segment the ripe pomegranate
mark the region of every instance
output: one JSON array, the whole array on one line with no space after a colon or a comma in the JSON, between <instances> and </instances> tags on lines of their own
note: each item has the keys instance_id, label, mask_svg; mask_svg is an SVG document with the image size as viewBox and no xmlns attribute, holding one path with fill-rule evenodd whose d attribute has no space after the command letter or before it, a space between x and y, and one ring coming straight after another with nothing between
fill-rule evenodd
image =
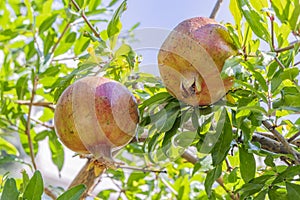
<instances>
[{"instance_id":1,"label":"ripe pomegranate","mask_svg":"<svg viewBox=\"0 0 300 200\"><path fill-rule=\"evenodd\" d=\"M214 20L209 18L199 17L195 17L182 22L175 27L168 36L162 45L158 54L158 63L161 76L164 83L168 91L175 97L184 102L193 106L203 106L212 104L220 100L233 85L233 78L230 77L222 80L220 73L227 58L238 53L225 27L221 25Z\"/></svg>"},{"instance_id":2,"label":"ripe pomegranate","mask_svg":"<svg viewBox=\"0 0 300 200\"><path fill-rule=\"evenodd\" d=\"M139 118L137 105L134 97L127 88L118 82L102 77L86 77L77 81L66 89L62 94L58 101L56 106L54 119L56 132L60 139L69 149L82 154L93 154L97 158L102 158L106 160L112 160L111 156L111 151L115 148L121 147L127 144L134 136Z\"/></svg>"}]
</instances>

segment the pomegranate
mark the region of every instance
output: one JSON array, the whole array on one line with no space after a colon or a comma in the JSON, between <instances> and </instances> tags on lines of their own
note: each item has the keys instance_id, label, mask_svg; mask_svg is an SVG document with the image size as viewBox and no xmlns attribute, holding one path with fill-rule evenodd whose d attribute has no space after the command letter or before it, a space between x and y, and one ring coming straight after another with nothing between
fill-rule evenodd
<instances>
[{"instance_id":1,"label":"pomegranate","mask_svg":"<svg viewBox=\"0 0 300 200\"><path fill-rule=\"evenodd\" d=\"M57 103L54 117L56 133L64 145L70 149L81 154L93 154L97 158L102 158L111 162L112 158L111 153L113 149L121 147L125 145L134 137L139 117L137 105L134 97L127 88L118 82L102 77L86 77L77 81L66 89L62 94Z\"/></svg>"},{"instance_id":2,"label":"pomegranate","mask_svg":"<svg viewBox=\"0 0 300 200\"><path fill-rule=\"evenodd\" d=\"M184 102L193 106L203 106L212 104L220 100L233 85L233 78L229 77L223 80L220 75L221 72L226 59L238 52L232 41L229 34L224 26L221 25L214 20L209 18L199 17L195 17L184 21L179 24L173 29L164 42L161 47L158 54L158 60L159 70L163 81L168 91L175 97Z\"/></svg>"}]
</instances>

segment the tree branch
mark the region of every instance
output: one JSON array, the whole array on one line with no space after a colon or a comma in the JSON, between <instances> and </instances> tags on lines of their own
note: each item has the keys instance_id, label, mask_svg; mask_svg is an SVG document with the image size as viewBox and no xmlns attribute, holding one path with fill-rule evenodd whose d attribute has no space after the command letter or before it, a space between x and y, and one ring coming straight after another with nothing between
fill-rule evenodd
<instances>
[{"instance_id":1,"label":"tree branch","mask_svg":"<svg viewBox=\"0 0 300 200\"><path fill-rule=\"evenodd\" d=\"M274 134L274 135L283 146L284 148L287 152L288 153L294 156L295 160L296 165L297 164L300 164L299 158L299 153L294 150L283 136L267 121L265 120L261 122L263 123L262 124L273 134Z\"/></svg>"},{"instance_id":2,"label":"tree branch","mask_svg":"<svg viewBox=\"0 0 300 200\"><path fill-rule=\"evenodd\" d=\"M97 182L98 183L99 183L101 175L106 171L106 166L102 165L102 166L94 162L96 161L92 159L88 159L86 163L79 172L73 180L69 186L69 188L71 188L75 186L80 184L84 184L86 186L86 190L83 194L81 198L81 199L85 199L85 198L94 188Z\"/></svg>"},{"instance_id":3,"label":"tree branch","mask_svg":"<svg viewBox=\"0 0 300 200\"><path fill-rule=\"evenodd\" d=\"M217 0L217 1L210 15L211 20L212 19L215 19L216 16L218 11L219 11L221 5L223 1L224 0Z\"/></svg>"},{"instance_id":4,"label":"tree branch","mask_svg":"<svg viewBox=\"0 0 300 200\"><path fill-rule=\"evenodd\" d=\"M300 40L296 40L296 41L291 42L289 46L281 48L278 48L274 50L276 53L280 53L294 48L296 44L300 44Z\"/></svg>"},{"instance_id":5,"label":"tree branch","mask_svg":"<svg viewBox=\"0 0 300 200\"><path fill-rule=\"evenodd\" d=\"M30 103L29 106L27 119L25 132L27 136L28 143L30 151L30 155L33 166L34 169L37 170L37 167L35 161L34 149L30 131L31 129L31 120L32 106L34 99L35 94L38 82L38 79L35 75L33 82L33 87L31 95Z\"/></svg>"},{"instance_id":6,"label":"tree branch","mask_svg":"<svg viewBox=\"0 0 300 200\"><path fill-rule=\"evenodd\" d=\"M15 101L17 104L22 105L27 105L36 106L45 107L51 109L53 112L54 110L53 103L49 102L32 102L25 100L19 100Z\"/></svg>"},{"instance_id":7,"label":"tree branch","mask_svg":"<svg viewBox=\"0 0 300 200\"><path fill-rule=\"evenodd\" d=\"M299 135L300 137L300 131L298 132L288 139L287 141L290 142L294 141Z\"/></svg>"}]
</instances>

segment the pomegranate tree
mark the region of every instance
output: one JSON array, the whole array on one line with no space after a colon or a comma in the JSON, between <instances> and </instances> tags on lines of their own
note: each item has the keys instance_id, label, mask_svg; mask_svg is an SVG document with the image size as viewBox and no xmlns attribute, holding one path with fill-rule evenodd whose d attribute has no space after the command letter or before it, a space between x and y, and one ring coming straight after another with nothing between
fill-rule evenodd
<instances>
[{"instance_id":1,"label":"pomegranate tree","mask_svg":"<svg viewBox=\"0 0 300 200\"><path fill-rule=\"evenodd\" d=\"M160 49L158 56L158 63L161 76L166 87L173 96L186 103L195 106L201 106L213 104L223 97L233 85L233 81L231 77L224 79L221 78L220 73L227 58L238 53L225 27L221 25L214 20L209 18L199 17L195 17L184 21L175 27L165 40Z\"/></svg>"},{"instance_id":2,"label":"pomegranate tree","mask_svg":"<svg viewBox=\"0 0 300 200\"><path fill-rule=\"evenodd\" d=\"M56 132L62 142L70 149L81 154L93 154L97 158L101 158L112 161L111 155L111 151L115 148L121 147L125 145L134 137L139 117L137 105L134 97L127 88L118 82L102 77L85 77L70 85L62 94L57 103L54 116Z\"/></svg>"}]
</instances>

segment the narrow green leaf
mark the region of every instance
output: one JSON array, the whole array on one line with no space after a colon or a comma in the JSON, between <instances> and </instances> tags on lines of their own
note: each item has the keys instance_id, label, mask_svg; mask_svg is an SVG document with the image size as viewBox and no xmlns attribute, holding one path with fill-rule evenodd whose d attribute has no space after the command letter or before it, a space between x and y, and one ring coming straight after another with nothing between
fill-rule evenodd
<instances>
[{"instance_id":1,"label":"narrow green leaf","mask_svg":"<svg viewBox=\"0 0 300 200\"><path fill-rule=\"evenodd\" d=\"M300 165L296 165L298 166L289 166L286 170L279 174L276 178L272 183L274 184L279 183L287 179L290 179L294 177L295 176L300 175Z\"/></svg>"},{"instance_id":2,"label":"narrow green leaf","mask_svg":"<svg viewBox=\"0 0 300 200\"><path fill-rule=\"evenodd\" d=\"M171 98L173 97L167 92L162 92L157 94L156 94L148 99L142 102L142 104L140 106L140 111L142 111L147 107L153 104L158 105L163 102L167 101L170 97Z\"/></svg>"},{"instance_id":3,"label":"narrow green leaf","mask_svg":"<svg viewBox=\"0 0 300 200\"><path fill-rule=\"evenodd\" d=\"M206 178L204 183L206 194L209 196L211 196L212 192L212 186L215 181L219 176L220 178L220 176L222 172L222 167L221 165L217 165L214 169L211 170L207 173Z\"/></svg>"},{"instance_id":4,"label":"narrow green leaf","mask_svg":"<svg viewBox=\"0 0 300 200\"><path fill-rule=\"evenodd\" d=\"M56 136L54 131L52 131L50 135L49 133L49 144L51 152L51 155L53 163L57 166L59 171L61 171L62 168L64 163L64 149L61 143L58 141L57 136Z\"/></svg>"},{"instance_id":5,"label":"narrow green leaf","mask_svg":"<svg viewBox=\"0 0 300 200\"><path fill-rule=\"evenodd\" d=\"M1 200L18 200L19 194L19 192L16 185L16 181L12 178L8 178L5 183L4 186L1 197Z\"/></svg>"},{"instance_id":6,"label":"narrow green leaf","mask_svg":"<svg viewBox=\"0 0 300 200\"><path fill-rule=\"evenodd\" d=\"M41 200L44 189L43 180L40 172L36 170L33 176L30 180L24 192L23 197L24 199L29 200Z\"/></svg>"},{"instance_id":7,"label":"narrow green leaf","mask_svg":"<svg viewBox=\"0 0 300 200\"><path fill-rule=\"evenodd\" d=\"M241 176L243 180L247 183L248 182L255 177L256 168L256 164L255 159L253 155L253 153L250 153L245 149L241 147L239 149L240 170Z\"/></svg>"},{"instance_id":8,"label":"narrow green leaf","mask_svg":"<svg viewBox=\"0 0 300 200\"><path fill-rule=\"evenodd\" d=\"M240 199L244 199L249 196L258 192L264 187L264 184L263 184L248 183L244 184L240 190L241 194Z\"/></svg>"},{"instance_id":9,"label":"narrow green leaf","mask_svg":"<svg viewBox=\"0 0 300 200\"><path fill-rule=\"evenodd\" d=\"M125 0L120 5L116 10L112 17L112 18L109 23L107 27L107 34L109 38L111 38L116 35L119 34L120 31L122 26L120 20L120 18L123 12L126 10L127 6L127 1Z\"/></svg>"},{"instance_id":10,"label":"narrow green leaf","mask_svg":"<svg viewBox=\"0 0 300 200\"><path fill-rule=\"evenodd\" d=\"M241 10L239 8L237 2L237 0L230 0L229 8L232 15L234 17L235 23L238 26L240 26L241 22L240 24L242 17Z\"/></svg>"},{"instance_id":11,"label":"narrow green leaf","mask_svg":"<svg viewBox=\"0 0 300 200\"><path fill-rule=\"evenodd\" d=\"M4 138L0 137L0 141L1 151L6 151L7 155L8 154L16 155L19 154L19 153L16 147L12 144L6 140Z\"/></svg>"},{"instance_id":12,"label":"narrow green leaf","mask_svg":"<svg viewBox=\"0 0 300 200\"><path fill-rule=\"evenodd\" d=\"M231 144L233 138L232 129L231 123L227 112L224 108L219 119L216 130L217 131L216 135L219 132L221 132L218 140L216 144L211 144L215 146L214 147L212 151L212 155L213 165L215 166L220 164L225 158L230 148L230 144Z\"/></svg>"},{"instance_id":13,"label":"narrow green leaf","mask_svg":"<svg viewBox=\"0 0 300 200\"><path fill-rule=\"evenodd\" d=\"M288 199L287 193L286 189L281 187L275 186L271 188L268 192L268 196L270 200L284 200Z\"/></svg>"},{"instance_id":14,"label":"narrow green leaf","mask_svg":"<svg viewBox=\"0 0 300 200\"><path fill-rule=\"evenodd\" d=\"M242 12L243 14L250 26L252 31L260 38L268 42L270 41L270 37L268 29L266 28L267 24L263 19L259 13L255 11L255 10L252 6L248 0L237 0L239 8Z\"/></svg>"},{"instance_id":15,"label":"narrow green leaf","mask_svg":"<svg viewBox=\"0 0 300 200\"><path fill-rule=\"evenodd\" d=\"M90 0L88 6L89 11L93 11L96 10L97 7L101 4L102 0Z\"/></svg>"},{"instance_id":16,"label":"narrow green leaf","mask_svg":"<svg viewBox=\"0 0 300 200\"><path fill-rule=\"evenodd\" d=\"M41 24L39 28L39 32L40 34L49 29L56 20L57 16L57 14L56 14L54 15L53 15L45 19Z\"/></svg>"},{"instance_id":17,"label":"narrow green leaf","mask_svg":"<svg viewBox=\"0 0 300 200\"><path fill-rule=\"evenodd\" d=\"M26 171L24 170L22 170L21 174L22 172L22 183L20 187L21 194L22 193L24 193L28 184L30 180L30 179Z\"/></svg>"},{"instance_id":18,"label":"narrow green leaf","mask_svg":"<svg viewBox=\"0 0 300 200\"><path fill-rule=\"evenodd\" d=\"M290 200L295 200L299 198L300 196L300 186L299 184L295 184L288 182L286 182L286 186L288 198Z\"/></svg>"},{"instance_id":19,"label":"narrow green leaf","mask_svg":"<svg viewBox=\"0 0 300 200\"><path fill-rule=\"evenodd\" d=\"M253 200L265 200L266 199L266 195L268 192L268 190L263 190L256 195L258 196L255 196Z\"/></svg>"},{"instance_id":20,"label":"narrow green leaf","mask_svg":"<svg viewBox=\"0 0 300 200\"><path fill-rule=\"evenodd\" d=\"M126 44L122 44L119 48L120 49L117 49L114 56L116 57L125 56L123 55L128 55L128 52L129 54L132 50L130 46Z\"/></svg>"},{"instance_id":21,"label":"narrow green leaf","mask_svg":"<svg viewBox=\"0 0 300 200\"><path fill-rule=\"evenodd\" d=\"M82 184L75 186L71 188L62 194L56 199L58 200L80 200L80 198L83 193L86 189L86 186Z\"/></svg>"}]
</instances>

